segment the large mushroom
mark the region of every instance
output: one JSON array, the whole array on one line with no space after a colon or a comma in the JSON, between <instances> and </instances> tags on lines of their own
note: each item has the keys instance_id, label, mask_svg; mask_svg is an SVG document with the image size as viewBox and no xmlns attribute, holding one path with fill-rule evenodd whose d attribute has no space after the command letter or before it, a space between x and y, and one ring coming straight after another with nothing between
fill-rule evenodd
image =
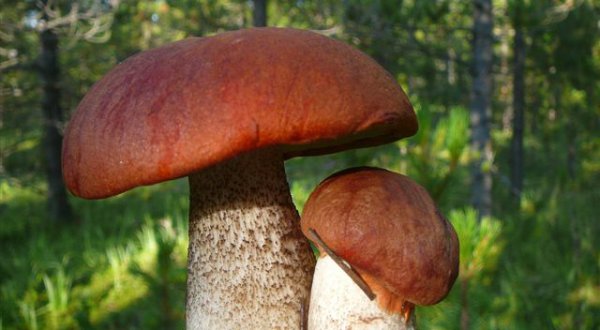
<instances>
[{"instance_id":1,"label":"large mushroom","mask_svg":"<svg viewBox=\"0 0 600 330\"><path fill-rule=\"evenodd\" d=\"M449 292L458 274L459 258L459 248L457 236L452 226L439 212L426 190L405 176L381 169L364 167L346 170L333 175L322 182L310 196L304 207L301 223L302 229L307 237L317 243L321 254L316 266L311 295L308 323L308 329L413 329L415 321L412 312L414 305L430 305L441 301Z\"/></svg>"},{"instance_id":2,"label":"large mushroom","mask_svg":"<svg viewBox=\"0 0 600 330\"><path fill-rule=\"evenodd\" d=\"M186 321L188 328L221 329L298 328L302 320L301 313L309 293L315 258L299 228L299 217L291 199L283 162L290 157L324 154L352 148L384 144L415 133L417 129L416 117L406 96L394 79L372 59L350 46L315 33L292 29L262 28L235 31L204 38L190 38L137 54L117 66L91 88L81 102L67 127L63 148L63 168L66 184L75 195L91 199L109 197L135 187L188 176L190 188L188 278Z\"/></svg>"}]
</instances>

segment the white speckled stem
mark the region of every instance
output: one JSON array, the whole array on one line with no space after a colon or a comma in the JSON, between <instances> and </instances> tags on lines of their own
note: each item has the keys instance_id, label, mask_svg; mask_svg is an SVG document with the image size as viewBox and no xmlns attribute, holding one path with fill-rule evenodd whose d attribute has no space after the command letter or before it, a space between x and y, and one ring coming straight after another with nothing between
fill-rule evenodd
<instances>
[{"instance_id":1,"label":"white speckled stem","mask_svg":"<svg viewBox=\"0 0 600 330\"><path fill-rule=\"evenodd\" d=\"M300 230L298 214L292 202L285 174L281 155L275 150L263 150L240 156L228 161L190 176L190 212L187 297L186 306L186 323L188 329L296 329L300 327L302 305L308 298L315 261L309 246Z\"/></svg>"},{"instance_id":2,"label":"white speckled stem","mask_svg":"<svg viewBox=\"0 0 600 330\"><path fill-rule=\"evenodd\" d=\"M359 287L350 278L329 256L318 258L312 286L308 324L308 330L350 329L389 330L404 330L415 329L414 313L407 324L403 317L397 314L393 315L387 313L379 308L375 300L371 301Z\"/></svg>"}]
</instances>

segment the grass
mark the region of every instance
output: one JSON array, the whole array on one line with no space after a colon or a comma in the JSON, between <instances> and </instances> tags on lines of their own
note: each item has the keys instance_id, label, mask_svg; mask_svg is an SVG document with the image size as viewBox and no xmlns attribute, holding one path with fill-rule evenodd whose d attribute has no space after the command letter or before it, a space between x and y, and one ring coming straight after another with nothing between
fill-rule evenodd
<instances>
[{"instance_id":1,"label":"grass","mask_svg":"<svg viewBox=\"0 0 600 330\"><path fill-rule=\"evenodd\" d=\"M113 199L97 201L72 200L78 215L76 226L64 226L44 221L44 195L32 187L24 187L4 181L1 185L2 224L0 233L2 257L0 261L0 324L9 329L136 328L159 328L161 324L176 327L182 327L187 247L187 188L185 182L177 181L151 187L141 188Z\"/></svg>"}]
</instances>

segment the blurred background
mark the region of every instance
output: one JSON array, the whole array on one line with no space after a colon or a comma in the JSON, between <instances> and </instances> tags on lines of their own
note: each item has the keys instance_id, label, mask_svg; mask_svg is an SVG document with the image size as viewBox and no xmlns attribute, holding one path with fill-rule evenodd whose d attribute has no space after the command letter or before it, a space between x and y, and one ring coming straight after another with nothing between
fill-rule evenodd
<instances>
[{"instance_id":1,"label":"blurred background","mask_svg":"<svg viewBox=\"0 0 600 330\"><path fill-rule=\"evenodd\" d=\"M20 0L0 0L0 329L183 329L187 246L187 181L179 180L137 189L107 200L88 201L75 198L65 191L60 170L60 151L63 128L87 89L110 69L132 54L190 36L204 36L252 26L282 26L310 29L353 45L369 54L395 76L415 106L421 124L418 135L389 145L326 156L291 160L286 164L293 195L299 210L315 185L331 173L351 166L368 165L384 167L408 175L427 188L456 229L461 241L461 274L448 298L437 306L418 308L417 315L421 329L600 329L600 31L600 3L596 0L485 0L463 1L439 0L298 0L294 1L206 0Z\"/></svg>"}]
</instances>

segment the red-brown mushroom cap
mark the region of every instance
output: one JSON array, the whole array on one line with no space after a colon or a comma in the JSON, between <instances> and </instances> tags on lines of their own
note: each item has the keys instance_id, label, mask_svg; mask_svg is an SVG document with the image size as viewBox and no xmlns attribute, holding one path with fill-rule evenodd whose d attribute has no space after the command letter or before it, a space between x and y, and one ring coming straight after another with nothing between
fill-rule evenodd
<instances>
[{"instance_id":1,"label":"red-brown mushroom cap","mask_svg":"<svg viewBox=\"0 0 600 330\"><path fill-rule=\"evenodd\" d=\"M63 171L67 186L74 194L87 198L101 198L120 193L134 187L181 177L251 150L268 147L279 147L285 158L326 153L355 147L370 146L389 142L414 134L417 129L416 117L406 96L391 76L372 59L350 46L312 32L291 29L264 28L235 31L205 38L190 38L137 54L117 66L91 88L79 105L66 130L63 148Z\"/></svg>"},{"instance_id":2,"label":"red-brown mushroom cap","mask_svg":"<svg viewBox=\"0 0 600 330\"><path fill-rule=\"evenodd\" d=\"M305 205L301 221L303 233L310 238L309 228L313 228L329 248L355 268L374 292L380 305L389 311L400 312L405 301L420 305L436 304L447 295L458 274L459 248L457 236L452 226L438 211L426 190L405 176L377 168L357 168L340 172L324 180L311 195Z\"/></svg>"}]
</instances>

